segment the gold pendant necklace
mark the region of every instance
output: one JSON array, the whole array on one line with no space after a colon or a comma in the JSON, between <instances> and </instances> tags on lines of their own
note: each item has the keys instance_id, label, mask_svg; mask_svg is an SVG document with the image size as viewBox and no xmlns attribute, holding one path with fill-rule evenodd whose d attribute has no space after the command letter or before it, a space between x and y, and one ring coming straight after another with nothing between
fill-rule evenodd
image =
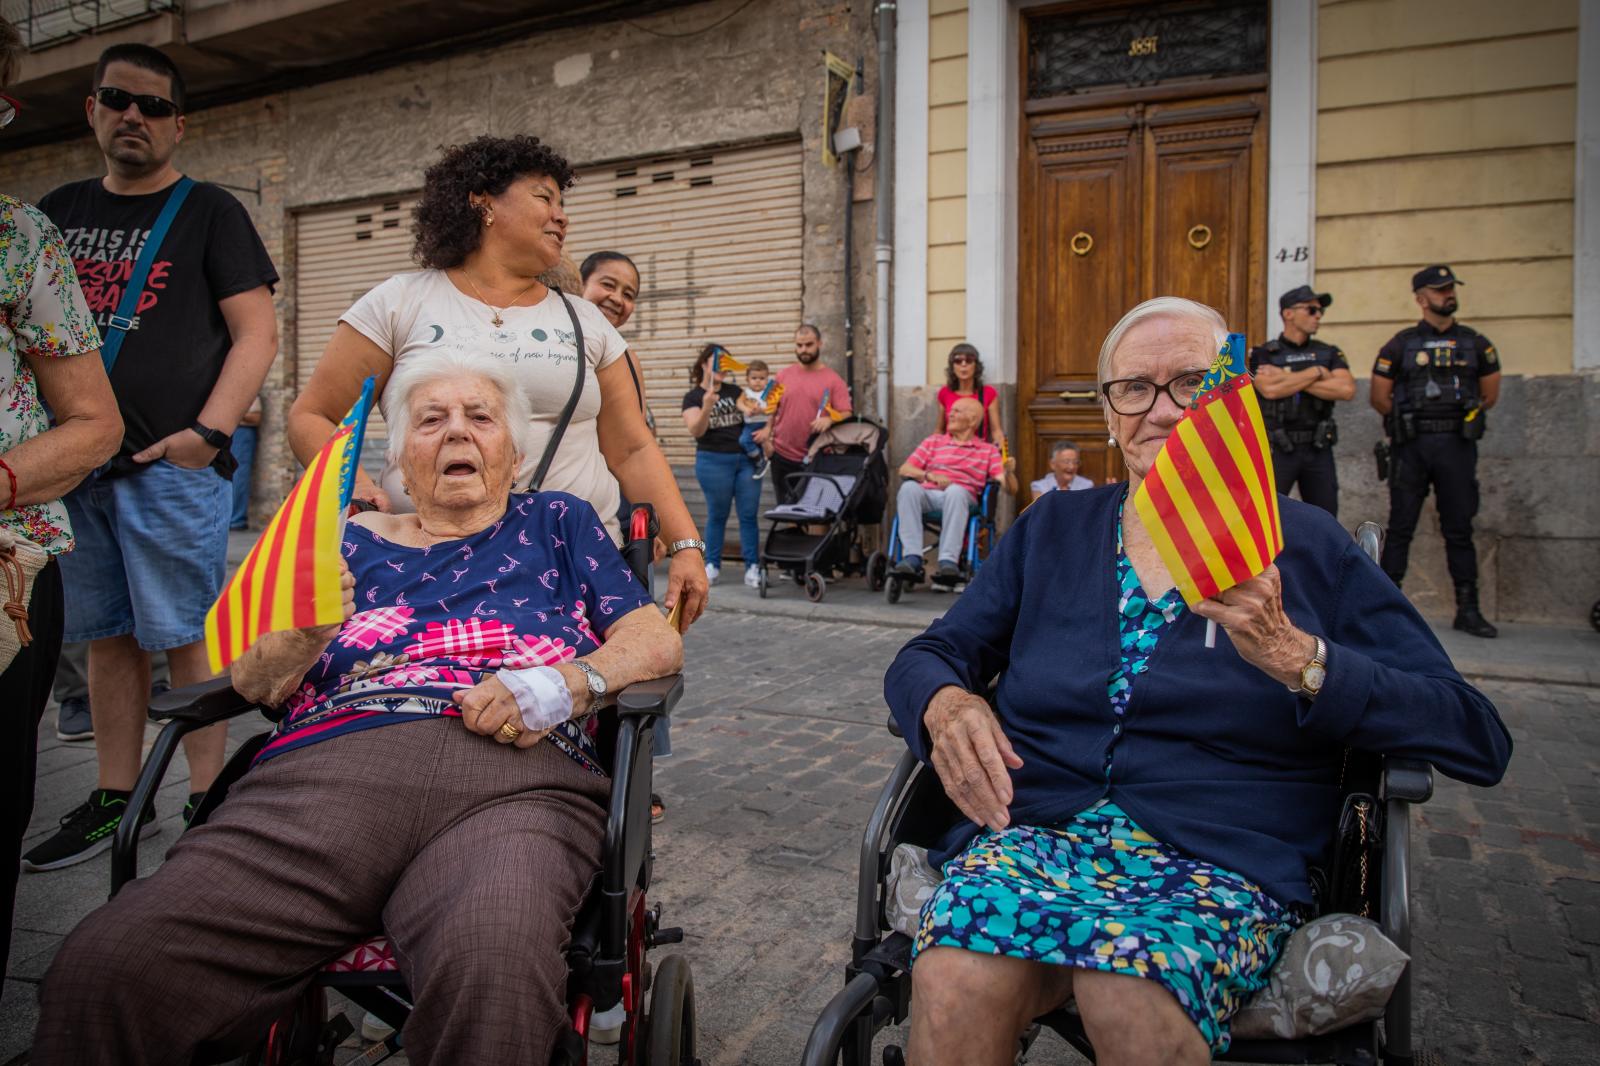
<instances>
[{"instance_id":1,"label":"gold pendant necklace","mask_svg":"<svg viewBox=\"0 0 1600 1066\"><path fill-rule=\"evenodd\" d=\"M479 300L493 311L491 322L496 327L503 326L504 323L500 309L495 308L483 295L469 273L463 268L457 267L459 271L466 280ZM508 304L504 305L506 309L514 305L535 285L539 283L537 278L517 294Z\"/></svg>"}]
</instances>

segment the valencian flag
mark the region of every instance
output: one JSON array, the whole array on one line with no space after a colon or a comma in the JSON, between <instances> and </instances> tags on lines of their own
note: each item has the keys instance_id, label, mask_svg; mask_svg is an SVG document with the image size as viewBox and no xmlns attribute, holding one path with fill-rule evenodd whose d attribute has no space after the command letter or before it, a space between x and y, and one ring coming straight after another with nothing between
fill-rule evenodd
<instances>
[{"instance_id":1,"label":"valencian flag","mask_svg":"<svg viewBox=\"0 0 1600 1066\"><path fill-rule=\"evenodd\" d=\"M374 377L368 377L356 402L315 457L207 615L205 632L210 669L218 674L266 633L335 623L343 620L340 574L341 542L374 390Z\"/></svg>"},{"instance_id":2,"label":"valencian flag","mask_svg":"<svg viewBox=\"0 0 1600 1066\"><path fill-rule=\"evenodd\" d=\"M825 390L818 408L816 417L827 415L834 423L843 420L847 415L837 410L831 404L831 388Z\"/></svg>"},{"instance_id":3,"label":"valencian flag","mask_svg":"<svg viewBox=\"0 0 1600 1066\"><path fill-rule=\"evenodd\" d=\"M724 374L742 372L748 369L746 365L733 357L726 349L716 346L715 355L716 362L713 369L717 372Z\"/></svg>"},{"instance_id":4,"label":"valencian flag","mask_svg":"<svg viewBox=\"0 0 1600 1066\"><path fill-rule=\"evenodd\" d=\"M1135 494L1134 504L1188 606L1261 574L1281 550L1283 540L1270 450L1256 393L1245 360L1245 336L1231 333L1193 400Z\"/></svg>"}]
</instances>

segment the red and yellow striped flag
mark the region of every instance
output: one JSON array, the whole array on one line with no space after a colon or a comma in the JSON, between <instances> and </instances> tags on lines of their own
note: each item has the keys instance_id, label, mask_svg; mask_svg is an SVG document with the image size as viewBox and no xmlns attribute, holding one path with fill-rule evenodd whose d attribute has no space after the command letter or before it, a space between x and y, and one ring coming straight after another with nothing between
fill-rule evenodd
<instances>
[{"instance_id":1,"label":"red and yellow striped flag","mask_svg":"<svg viewBox=\"0 0 1600 1066\"><path fill-rule=\"evenodd\" d=\"M1135 494L1134 504L1185 600L1189 606L1262 573L1282 549L1283 540L1270 450L1256 393L1245 362L1245 337L1231 333L1189 409L1166 441L1153 466Z\"/></svg>"},{"instance_id":2,"label":"red and yellow striped flag","mask_svg":"<svg viewBox=\"0 0 1600 1066\"><path fill-rule=\"evenodd\" d=\"M340 586L340 546L374 389L374 378L368 377L358 400L317 455L206 616L206 642L211 671L218 674L266 633L329 624L343 620Z\"/></svg>"}]
</instances>

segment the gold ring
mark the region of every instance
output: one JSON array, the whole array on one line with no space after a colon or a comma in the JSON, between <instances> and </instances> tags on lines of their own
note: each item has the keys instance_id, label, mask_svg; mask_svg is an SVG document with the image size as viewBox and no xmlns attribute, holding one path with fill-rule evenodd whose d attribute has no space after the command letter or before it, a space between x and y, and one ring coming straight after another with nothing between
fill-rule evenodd
<instances>
[{"instance_id":1,"label":"gold ring","mask_svg":"<svg viewBox=\"0 0 1600 1066\"><path fill-rule=\"evenodd\" d=\"M515 727L508 721L499 728L499 733L511 742L515 742L523 731Z\"/></svg>"}]
</instances>

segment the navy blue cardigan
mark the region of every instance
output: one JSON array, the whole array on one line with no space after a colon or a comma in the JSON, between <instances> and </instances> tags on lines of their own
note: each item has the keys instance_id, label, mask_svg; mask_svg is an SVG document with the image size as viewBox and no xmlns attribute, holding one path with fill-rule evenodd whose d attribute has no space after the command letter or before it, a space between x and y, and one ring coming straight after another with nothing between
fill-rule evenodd
<instances>
[{"instance_id":1,"label":"navy blue cardigan","mask_svg":"<svg viewBox=\"0 0 1600 1066\"><path fill-rule=\"evenodd\" d=\"M1127 486L1044 495L1016 521L955 607L903 648L885 675L886 698L915 756L927 762L931 747L921 718L933 694L948 684L979 692L999 673L999 721L1024 765L1013 773L1012 824L1059 824L1106 796L1158 839L1193 856L1249 877L1282 903L1311 903L1307 865L1324 861L1336 818L1343 748L1416 757L1463 781L1489 786L1501 779L1512 744L1493 704L1460 677L1427 626L1396 587L1326 511L1279 496L1286 549L1279 556L1285 611L1293 623L1328 643L1328 678L1316 701L1306 701L1243 660L1220 628L1215 649L1204 648L1204 620L1188 611L1163 632L1144 673L1135 679L1120 736L1116 735L1106 682L1120 660L1114 549L1118 507ZM964 819L949 831L932 861L941 863L966 846L979 829ZM1109 784L1103 770L1105 752L1114 745Z\"/></svg>"}]
</instances>

